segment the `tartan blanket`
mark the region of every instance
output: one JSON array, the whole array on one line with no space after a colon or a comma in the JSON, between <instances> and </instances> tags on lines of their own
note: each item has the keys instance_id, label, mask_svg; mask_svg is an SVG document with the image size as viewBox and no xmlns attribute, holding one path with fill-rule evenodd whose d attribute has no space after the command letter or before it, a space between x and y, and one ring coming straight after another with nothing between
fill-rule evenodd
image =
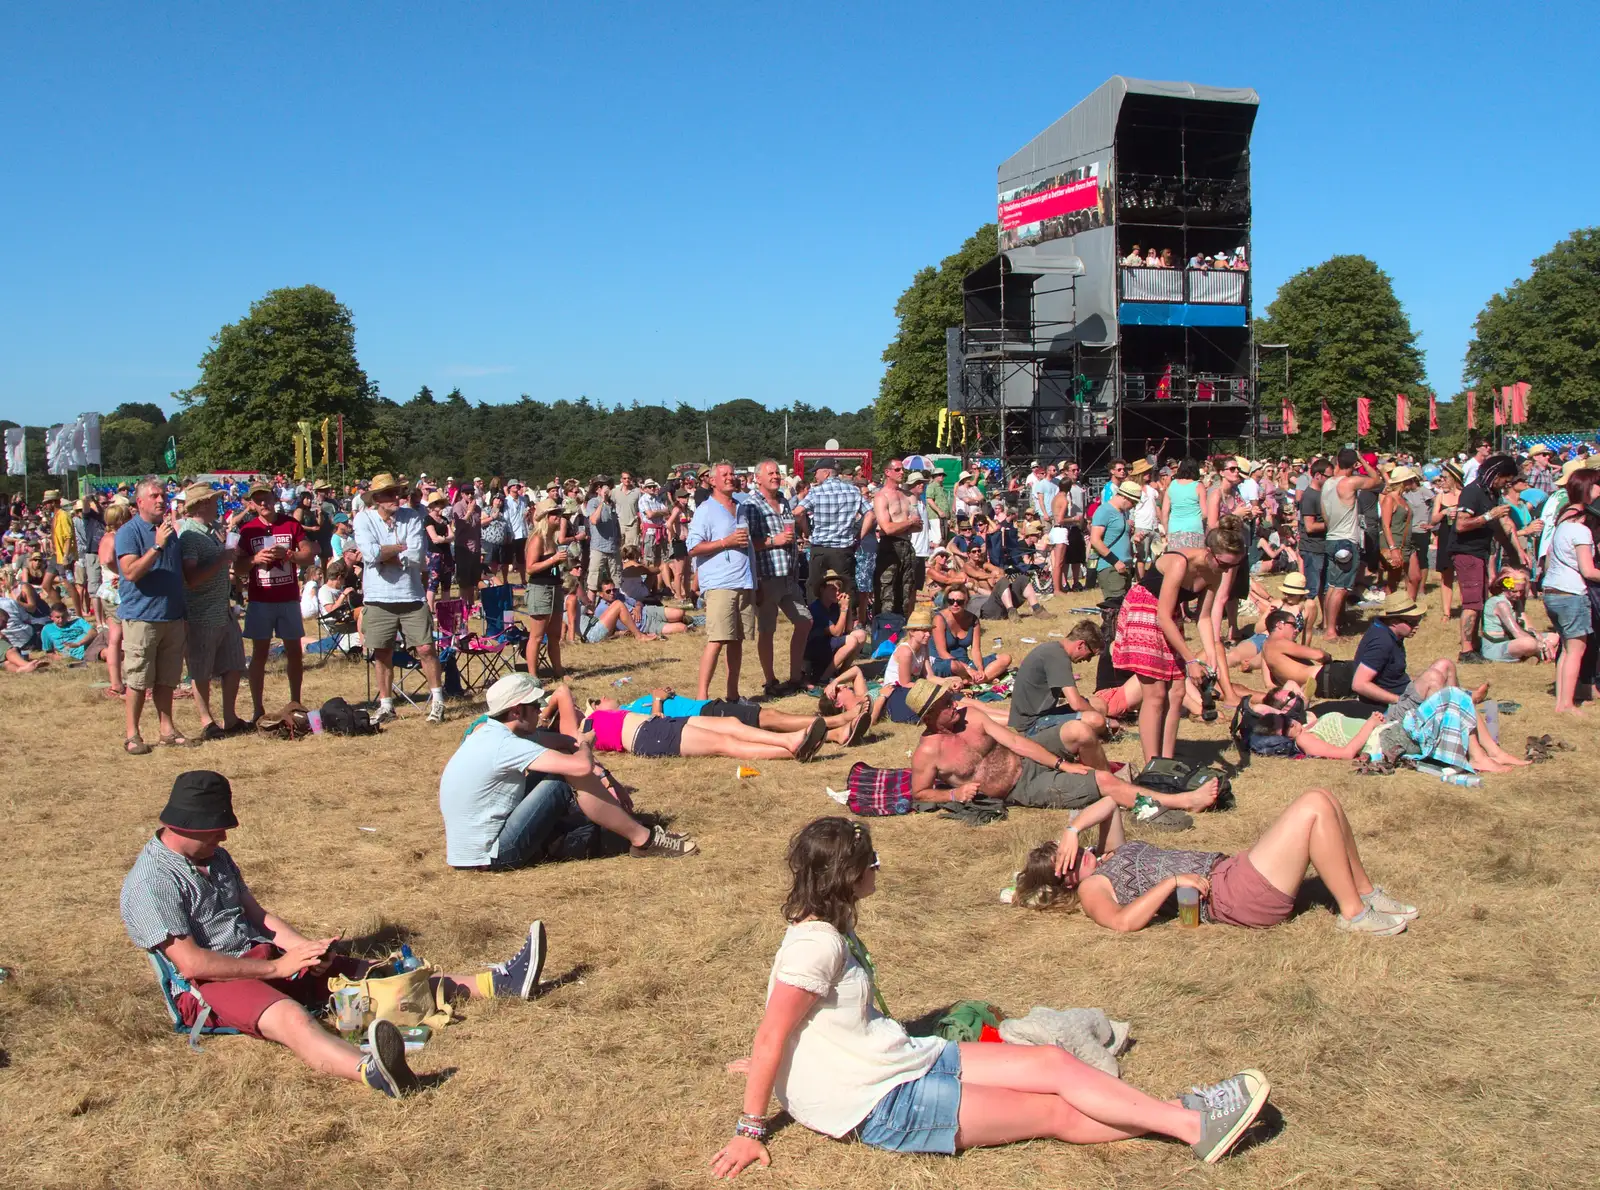
<instances>
[{"instance_id":1,"label":"tartan blanket","mask_svg":"<svg viewBox=\"0 0 1600 1190\"><path fill-rule=\"evenodd\" d=\"M1476 725L1476 713L1469 694L1458 687L1448 687L1423 701L1418 707L1405 715L1402 725L1419 750L1404 753L1410 759L1429 759L1470 772L1474 771L1469 759L1468 738Z\"/></svg>"}]
</instances>

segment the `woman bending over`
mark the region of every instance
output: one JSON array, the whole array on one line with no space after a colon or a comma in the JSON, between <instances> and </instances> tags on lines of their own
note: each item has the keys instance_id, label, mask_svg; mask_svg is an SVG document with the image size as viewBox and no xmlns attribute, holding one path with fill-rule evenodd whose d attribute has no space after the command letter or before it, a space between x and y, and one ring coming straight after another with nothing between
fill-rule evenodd
<instances>
[{"instance_id":1,"label":"woman bending over","mask_svg":"<svg viewBox=\"0 0 1600 1190\"><path fill-rule=\"evenodd\" d=\"M1140 841L1126 842L1116 803L1105 797L1077 814L1058 842L1036 846L1016 886L1014 903L1040 908L1078 904L1091 921L1121 933L1146 927L1181 886L1199 891L1202 921L1252 928L1270 927L1288 920L1309 862L1338 904L1337 928L1342 931L1386 936L1401 933L1419 910L1392 897L1368 878L1342 805L1330 792L1314 788L1293 801L1247 852L1237 854L1168 850ZM1097 824L1101 829L1097 849L1080 846L1080 834Z\"/></svg>"},{"instance_id":2,"label":"woman bending over","mask_svg":"<svg viewBox=\"0 0 1600 1190\"><path fill-rule=\"evenodd\" d=\"M954 1153L963 1149L1045 1138L1085 1144L1116 1141L1154 1133L1184 1140L1206 1164L1224 1157L1253 1121L1268 1097L1268 1081L1257 1071L1249 1070L1175 1100L1161 1101L1079 1061L1058 1047L953 1043L937 1037L913 1038L887 1013L870 956L855 932L857 904L875 891L879 863L868 829L839 816L815 820L795 835L787 851L792 883L783 911L788 927L773 964L764 1012L749 1057L730 1064L729 1070L747 1076L743 1107L733 1138L712 1160L713 1175L730 1179L752 1163L771 1164L767 1146L770 1099L774 1096L795 1121L835 1139L853 1135L869 1146L892 1151Z\"/></svg>"}]
</instances>

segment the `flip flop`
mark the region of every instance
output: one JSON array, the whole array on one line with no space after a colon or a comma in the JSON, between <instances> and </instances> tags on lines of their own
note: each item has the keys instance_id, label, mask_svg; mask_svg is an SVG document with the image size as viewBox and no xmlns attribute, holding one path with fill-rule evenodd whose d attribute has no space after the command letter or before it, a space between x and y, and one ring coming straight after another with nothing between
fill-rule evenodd
<instances>
[{"instance_id":1,"label":"flip flop","mask_svg":"<svg viewBox=\"0 0 1600 1190\"><path fill-rule=\"evenodd\" d=\"M1506 700L1498 700L1498 708L1501 713L1508 714L1514 714L1518 712L1522 709L1522 705L1518 702Z\"/></svg>"},{"instance_id":2,"label":"flip flop","mask_svg":"<svg viewBox=\"0 0 1600 1190\"><path fill-rule=\"evenodd\" d=\"M1193 828L1194 820L1188 812L1171 808L1165 808L1159 813L1141 821L1141 824L1156 830L1167 831L1185 831Z\"/></svg>"},{"instance_id":3,"label":"flip flop","mask_svg":"<svg viewBox=\"0 0 1600 1190\"><path fill-rule=\"evenodd\" d=\"M827 728L826 721L820 716L816 716L806 730L805 738L795 754L796 760L803 763L812 759L816 754L826 738Z\"/></svg>"},{"instance_id":4,"label":"flip flop","mask_svg":"<svg viewBox=\"0 0 1600 1190\"><path fill-rule=\"evenodd\" d=\"M870 706L864 704L856 720L852 725L846 741L846 746L853 746L863 742L871 726L871 719Z\"/></svg>"},{"instance_id":5,"label":"flip flop","mask_svg":"<svg viewBox=\"0 0 1600 1190\"><path fill-rule=\"evenodd\" d=\"M192 741L180 732L176 732L170 735L162 735L159 739L160 744L164 746L185 748L195 746L198 741Z\"/></svg>"}]
</instances>

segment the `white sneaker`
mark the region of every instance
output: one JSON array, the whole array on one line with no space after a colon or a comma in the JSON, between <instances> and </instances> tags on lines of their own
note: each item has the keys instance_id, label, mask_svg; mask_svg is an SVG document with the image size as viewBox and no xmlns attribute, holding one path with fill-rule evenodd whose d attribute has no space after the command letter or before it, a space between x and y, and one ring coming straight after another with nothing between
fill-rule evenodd
<instances>
[{"instance_id":1,"label":"white sneaker","mask_svg":"<svg viewBox=\"0 0 1600 1190\"><path fill-rule=\"evenodd\" d=\"M382 724L394 721L398 718L392 704L380 704L378 710L373 714L372 719L375 724Z\"/></svg>"},{"instance_id":2,"label":"white sneaker","mask_svg":"<svg viewBox=\"0 0 1600 1190\"><path fill-rule=\"evenodd\" d=\"M1367 906L1381 914L1385 914L1400 919L1408 921L1414 920L1420 915L1417 907L1401 902L1389 894L1380 886L1374 885L1373 890L1362 899Z\"/></svg>"},{"instance_id":3,"label":"white sneaker","mask_svg":"<svg viewBox=\"0 0 1600 1190\"><path fill-rule=\"evenodd\" d=\"M431 724L438 724L443 722L445 713L445 706L443 700L430 700L430 706L425 720Z\"/></svg>"},{"instance_id":4,"label":"white sneaker","mask_svg":"<svg viewBox=\"0 0 1600 1190\"><path fill-rule=\"evenodd\" d=\"M1393 936L1405 931L1408 924L1407 920L1384 913L1369 905L1358 915L1350 920L1337 913L1335 919L1336 928L1342 932L1382 936Z\"/></svg>"}]
</instances>

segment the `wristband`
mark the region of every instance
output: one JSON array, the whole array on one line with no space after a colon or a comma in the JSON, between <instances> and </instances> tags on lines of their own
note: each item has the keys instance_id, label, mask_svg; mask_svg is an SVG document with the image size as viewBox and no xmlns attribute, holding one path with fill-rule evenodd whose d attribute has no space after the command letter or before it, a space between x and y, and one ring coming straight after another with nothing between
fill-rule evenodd
<instances>
[{"instance_id":1,"label":"wristband","mask_svg":"<svg viewBox=\"0 0 1600 1190\"><path fill-rule=\"evenodd\" d=\"M764 1143L768 1138L770 1131L766 1120L761 1117L741 1114L735 1126L735 1135Z\"/></svg>"}]
</instances>

